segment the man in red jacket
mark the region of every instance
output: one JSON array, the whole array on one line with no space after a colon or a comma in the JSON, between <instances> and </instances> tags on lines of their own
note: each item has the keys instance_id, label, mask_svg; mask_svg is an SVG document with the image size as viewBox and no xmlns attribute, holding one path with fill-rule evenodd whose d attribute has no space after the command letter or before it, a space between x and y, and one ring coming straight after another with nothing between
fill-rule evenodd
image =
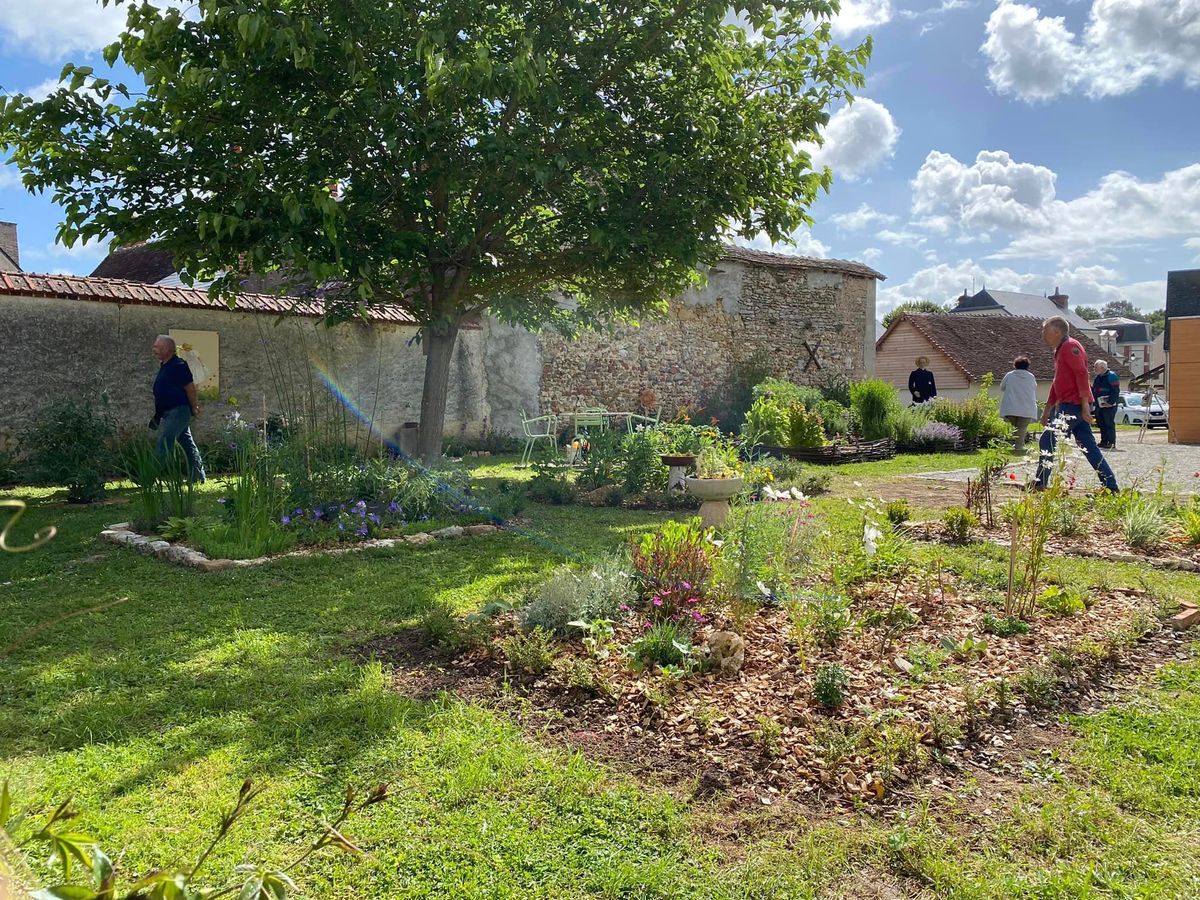
<instances>
[{"instance_id":1,"label":"man in red jacket","mask_svg":"<svg viewBox=\"0 0 1200 900\"><path fill-rule=\"evenodd\" d=\"M1067 432L1084 452L1089 463L1097 472L1104 487L1114 492L1120 490L1112 470L1097 445L1092 428L1093 417L1091 411L1092 395L1087 355L1081 344L1069 335L1069 323L1062 316L1055 316L1043 322L1043 339L1055 352L1055 374L1041 422L1044 427L1058 417L1066 418ZM1036 478L1038 487L1043 489L1047 486L1052 473L1057 435L1055 428L1047 427L1043 431L1040 442L1041 454Z\"/></svg>"}]
</instances>

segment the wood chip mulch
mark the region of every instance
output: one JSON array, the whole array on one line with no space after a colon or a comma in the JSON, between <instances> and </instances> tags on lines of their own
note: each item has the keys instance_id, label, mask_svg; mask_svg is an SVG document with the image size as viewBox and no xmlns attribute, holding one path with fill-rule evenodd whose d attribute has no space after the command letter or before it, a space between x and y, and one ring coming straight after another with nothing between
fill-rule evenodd
<instances>
[{"instance_id":1,"label":"wood chip mulch","mask_svg":"<svg viewBox=\"0 0 1200 900\"><path fill-rule=\"evenodd\" d=\"M938 784L1001 758L1019 730L1049 713L1021 691L1031 669L1050 679L1051 695L1040 703L1077 705L1103 690L1114 666L1129 665L1160 639L1154 598L1133 589L1094 591L1094 605L1072 617L1038 617L1030 634L1002 637L982 633L982 618L1001 614L992 601L965 580L948 573L935 577L873 582L857 587L853 596L854 622L874 621L903 607L916 624L889 637L882 625L853 627L836 649L797 645L788 609L764 606L740 628L746 647L744 668L733 677L701 672L671 681L655 671L635 672L623 650L640 630L635 622L619 624L608 658L589 657L579 641L562 642L552 670L540 675L510 671L499 647L514 627L511 617L492 621L490 638L480 646L455 653L437 651L418 628L381 636L354 649L356 657L383 660L399 693L422 699L446 692L505 711L533 735L615 764L639 776L698 796L724 794L743 805L772 805L786 799L810 802L887 801L904 796L908 786ZM813 699L813 678L819 666L839 662L851 675L845 704L838 710L822 709ZM956 641L969 637L987 642L982 654L935 661L943 637ZM1102 660L1072 653L1084 638L1112 648L1112 655ZM1129 622L1150 628L1139 647ZM695 637L702 644L707 627Z\"/></svg>"}]
</instances>

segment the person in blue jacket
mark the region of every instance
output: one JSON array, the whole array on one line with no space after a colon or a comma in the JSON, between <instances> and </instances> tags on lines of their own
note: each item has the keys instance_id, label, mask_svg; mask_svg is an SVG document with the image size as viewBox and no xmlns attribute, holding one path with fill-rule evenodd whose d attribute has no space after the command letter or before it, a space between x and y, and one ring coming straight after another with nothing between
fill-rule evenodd
<instances>
[{"instance_id":1,"label":"person in blue jacket","mask_svg":"<svg viewBox=\"0 0 1200 900\"><path fill-rule=\"evenodd\" d=\"M915 360L917 368L910 373L908 387L914 404L927 402L937 396L936 384L933 373L927 368L929 361L927 357L921 356Z\"/></svg>"},{"instance_id":2,"label":"person in blue jacket","mask_svg":"<svg viewBox=\"0 0 1200 900\"><path fill-rule=\"evenodd\" d=\"M1092 387L1095 406L1095 415L1101 438L1099 445L1100 449L1114 449L1116 440L1116 415L1120 397L1120 376L1110 369L1105 360L1096 360L1093 369L1095 376Z\"/></svg>"}]
</instances>

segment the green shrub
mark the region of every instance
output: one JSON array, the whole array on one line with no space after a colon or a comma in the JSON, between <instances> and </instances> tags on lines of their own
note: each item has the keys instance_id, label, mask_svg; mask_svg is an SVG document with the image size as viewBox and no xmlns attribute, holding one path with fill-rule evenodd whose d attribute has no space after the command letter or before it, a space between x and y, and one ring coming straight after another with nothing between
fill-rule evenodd
<instances>
[{"instance_id":1,"label":"green shrub","mask_svg":"<svg viewBox=\"0 0 1200 900\"><path fill-rule=\"evenodd\" d=\"M741 433L746 445L752 447L762 445L776 447L786 446L789 439L789 419L787 407L776 398L764 396L755 400L745 418Z\"/></svg>"},{"instance_id":2,"label":"green shrub","mask_svg":"<svg viewBox=\"0 0 1200 900\"><path fill-rule=\"evenodd\" d=\"M96 399L63 399L54 401L39 411L30 425L23 433L20 441L31 477L38 482L66 486L68 502L92 502L103 498L105 480L114 468L115 461L109 447L116 434L116 428L106 394Z\"/></svg>"},{"instance_id":3,"label":"green shrub","mask_svg":"<svg viewBox=\"0 0 1200 900\"><path fill-rule=\"evenodd\" d=\"M576 481L579 487L584 490L593 490L615 483L617 476L617 470L621 457L621 447L622 437L618 431L608 429L598 431L588 437L588 451Z\"/></svg>"},{"instance_id":4,"label":"green shrub","mask_svg":"<svg viewBox=\"0 0 1200 900\"><path fill-rule=\"evenodd\" d=\"M955 426L961 430L964 439L986 444L994 440L1010 440L1013 431L1012 426L999 416L999 401L990 394L993 379L989 373L981 379L979 389L973 396L961 402L940 398L928 406L928 414L931 420Z\"/></svg>"},{"instance_id":5,"label":"green shrub","mask_svg":"<svg viewBox=\"0 0 1200 900\"><path fill-rule=\"evenodd\" d=\"M802 405L797 404L790 407L788 411L788 441L787 446L795 448L814 448L823 446L826 442L825 437L824 423L820 415L814 411L810 411Z\"/></svg>"},{"instance_id":6,"label":"green shrub","mask_svg":"<svg viewBox=\"0 0 1200 900\"><path fill-rule=\"evenodd\" d=\"M1200 508L1186 508L1181 511L1180 520L1184 535L1190 544L1194 546L1200 546Z\"/></svg>"},{"instance_id":7,"label":"green shrub","mask_svg":"<svg viewBox=\"0 0 1200 900\"><path fill-rule=\"evenodd\" d=\"M949 541L956 544L965 544L969 542L972 529L979 525L979 521L976 515L964 507L951 507L945 511L942 520L943 532Z\"/></svg>"},{"instance_id":8,"label":"green shrub","mask_svg":"<svg viewBox=\"0 0 1200 900\"><path fill-rule=\"evenodd\" d=\"M909 445L917 443L917 435L930 420L928 405L922 404L899 408L890 416L889 425L891 436L898 444Z\"/></svg>"},{"instance_id":9,"label":"green shrub","mask_svg":"<svg viewBox=\"0 0 1200 900\"><path fill-rule=\"evenodd\" d=\"M1051 529L1060 535L1067 537L1077 536L1086 532L1088 528L1088 503L1086 499L1064 496L1056 504L1051 514L1050 523Z\"/></svg>"},{"instance_id":10,"label":"green shrub","mask_svg":"<svg viewBox=\"0 0 1200 900\"><path fill-rule=\"evenodd\" d=\"M754 386L770 375L772 364L771 355L764 351L759 351L745 359L737 361L726 378L711 392L704 397L700 405L702 410L693 418L698 422L707 422L710 418L716 421L725 432L741 432L745 417L755 398L753 392Z\"/></svg>"},{"instance_id":11,"label":"green shrub","mask_svg":"<svg viewBox=\"0 0 1200 900\"><path fill-rule=\"evenodd\" d=\"M849 408L836 401L823 399L814 408L816 413L820 415L823 421L826 435L832 437L846 435L850 429Z\"/></svg>"},{"instance_id":12,"label":"green shrub","mask_svg":"<svg viewBox=\"0 0 1200 900\"><path fill-rule=\"evenodd\" d=\"M798 385L788 380L775 377L770 377L763 380L754 387L753 394L756 400L763 397L772 397L782 405L785 409L795 405L800 405L810 410L814 408L825 399L821 391L815 388Z\"/></svg>"},{"instance_id":13,"label":"green shrub","mask_svg":"<svg viewBox=\"0 0 1200 900\"><path fill-rule=\"evenodd\" d=\"M655 623L628 646L628 653L637 665L642 666L657 665L661 667L670 666L682 666L693 658L689 632L677 623L666 619Z\"/></svg>"},{"instance_id":14,"label":"green shrub","mask_svg":"<svg viewBox=\"0 0 1200 900\"><path fill-rule=\"evenodd\" d=\"M852 408L857 417L862 438L869 441L883 439L889 437L891 420L901 408L895 388L889 383L879 380L865 380L851 385L850 390Z\"/></svg>"},{"instance_id":15,"label":"green shrub","mask_svg":"<svg viewBox=\"0 0 1200 900\"><path fill-rule=\"evenodd\" d=\"M847 671L842 665L835 663L827 663L819 667L814 677L813 696L817 703L826 708L838 708L844 703L847 690L849 686L849 675Z\"/></svg>"},{"instance_id":16,"label":"green shrub","mask_svg":"<svg viewBox=\"0 0 1200 900\"><path fill-rule=\"evenodd\" d=\"M842 594L821 592L809 595L798 610L795 618L798 625L802 625L819 646L833 648L839 645L845 633L853 623L850 598Z\"/></svg>"},{"instance_id":17,"label":"green shrub","mask_svg":"<svg viewBox=\"0 0 1200 900\"><path fill-rule=\"evenodd\" d=\"M516 631L501 641L500 645L506 659L508 670L533 675L539 675L549 671L555 659L556 651L551 635L539 627L529 631Z\"/></svg>"},{"instance_id":18,"label":"green shrub","mask_svg":"<svg viewBox=\"0 0 1200 900\"><path fill-rule=\"evenodd\" d=\"M625 436L621 444L621 459L618 466L622 486L627 494L637 495L665 489L669 472L660 459L665 447L665 436L653 429L641 429Z\"/></svg>"},{"instance_id":19,"label":"green shrub","mask_svg":"<svg viewBox=\"0 0 1200 900\"><path fill-rule=\"evenodd\" d=\"M889 501L885 507L885 515L889 522L894 526L898 526L903 524L909 520L911 514L910 505L907 499L902 498L897 500Z\"/></svg>"},{"instance_id":20,"label":"green shrub","mask_svg":"<svg viewBox=\"0 0 1200 900\"><path fill-rule=\"evenodd\" d=\"M538 502L556 505L569 505L576 501L577 491L568 474L558 463L557 459L549 455L545 455L534 460L533 466L534 474L525 486L529 497Z\"/></svg>"}]
</instances>

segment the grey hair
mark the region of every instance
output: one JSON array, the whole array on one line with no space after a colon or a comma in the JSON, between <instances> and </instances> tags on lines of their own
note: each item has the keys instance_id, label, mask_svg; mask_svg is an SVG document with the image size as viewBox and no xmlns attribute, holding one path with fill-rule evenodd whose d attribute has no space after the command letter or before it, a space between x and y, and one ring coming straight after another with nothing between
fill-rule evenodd
<instances>
[{"instance_id":1,"label":"grey hair","mask_svg":"<svg viewBox=\"0 0 1200 900\"><path fill-rule=\"evenodd\" d=\"M168 335L163 334L159 334L156 338L155 342L161 341L165 342L170 349L172 353L176 353L177 346L175 340Z\"/></svg>"},{"instance_id":2,"label":"grey hair","mask_svg":"<svg viewBox=\"0 0 1200 900\"><path fill-rule=\"evenodd\" d=\"M1106 360L1101 359L1097 359L1094 364L1094 365L1098 367L1102 366L1106 369L1108 368L1108 364Z\"/></svg>"},{"instance_id":3,"label":"grey hair","mask_svg":"<svg viewBox=\"0 0 1200 900\"><path fill-rule=\"evenodd\" d=\"M1066 318L1062 316L1052 316L1043 321L1043 327L1053 327L1065 335L1070 335L1070 325Z\"/></svg>"}]
</instances>

